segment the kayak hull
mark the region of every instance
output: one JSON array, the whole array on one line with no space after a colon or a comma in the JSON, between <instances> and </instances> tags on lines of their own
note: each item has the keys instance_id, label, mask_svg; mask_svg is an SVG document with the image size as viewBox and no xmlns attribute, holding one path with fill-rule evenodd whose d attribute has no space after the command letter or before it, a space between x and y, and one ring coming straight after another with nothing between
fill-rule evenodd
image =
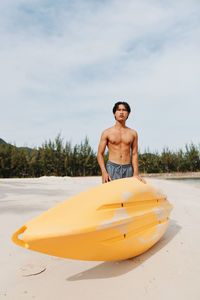
<instances>
[{"instance_id":1,"label":"kayak hull","mask_svg":"<svg viewBox=\"0 0 200 300\"><path fill-rule=\"evenodd\" d=\"M172 206L167 199L166 195L158 193L152 184L145 184L134 178L127 178L113 181L96 187L74 196L59 204L27 223L13 234L12 239L15 243L28 249L59 257L72 259L102 261L123 260L136 256L146 251L156 243L163 235L166 231L169 223L169 215L172 209Z\"/></svg>"}]
</instances>

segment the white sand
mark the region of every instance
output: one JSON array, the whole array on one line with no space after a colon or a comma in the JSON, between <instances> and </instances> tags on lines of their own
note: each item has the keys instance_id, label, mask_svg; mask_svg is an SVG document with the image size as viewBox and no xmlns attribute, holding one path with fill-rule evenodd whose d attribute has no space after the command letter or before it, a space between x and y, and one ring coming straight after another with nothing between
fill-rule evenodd
<instances>
[{"instance_id":1,"label":"white sand","mask_svg":"<svg viewBox=\"0 0 200 300\"><path fill-rule=\"evenodd\" d=\"M0 179L0 224L1 228L0 235L0 299L20 300L27 299L47 300L102 299L128 300L133 299L140 300L175 299L200 300L200 188L191 186L186 183L180 183L156 179L147 179L168 195L169 201L175 206L171 216L171 222L166 233L160 241L147 252L135 258L119 262L94 262L76 261L48 256L16 246L11 240L11 234L32 218L58 203L75 194L101 183L101 177L79 178L64 177L66 178L43 177L38 179ZM41 273L37 275L27 276L36 273Z\"/></svg>"}]
</instances>

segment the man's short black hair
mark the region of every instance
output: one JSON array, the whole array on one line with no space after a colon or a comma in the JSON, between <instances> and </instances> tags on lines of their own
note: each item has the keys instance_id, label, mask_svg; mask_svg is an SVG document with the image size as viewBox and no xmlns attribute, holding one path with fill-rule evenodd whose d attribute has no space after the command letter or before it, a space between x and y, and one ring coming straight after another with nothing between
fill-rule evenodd
<instances>
[{"instance_id":1,"label":"man's short black hair","mask_svg":"<svg viewBox=\"0 0 200 300\"><path fill-rule=\"evenodd\" d=\"M116 110L117 110L119 105L124 105L126 109L128 112L129 114L131 111L131 109L128 103L126 102L118 101L120 102L115 103L114 107L113 108L113 114L115 114Z\"/></svg>"}]
</instances>

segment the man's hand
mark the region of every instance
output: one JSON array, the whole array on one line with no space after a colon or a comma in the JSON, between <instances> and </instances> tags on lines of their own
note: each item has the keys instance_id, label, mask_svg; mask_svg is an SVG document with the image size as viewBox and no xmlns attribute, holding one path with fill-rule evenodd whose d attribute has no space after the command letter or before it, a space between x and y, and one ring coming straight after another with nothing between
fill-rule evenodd
<instances>
[{"instance_id":1,"label":"man's hand","mask_svg":"<svg viewBox=\"0 0 200 300\"><path fill-rule=\"evenodd\" d=\"M133 177L137 179L145 184L146 184L146 182L143 178L138 175L134 175Z\"/></svg>"},{"instance_id":2,"label":"man's hand","mask_svg":"<svg viewBox=\"0 0 200 300\"><path fill-rule=\"evenodd\" d=\"M106 183L110 181L111 181L111 179L108 173L107 172L103 172L102 175L102 183Z\"/></svg>"}]
</instances>

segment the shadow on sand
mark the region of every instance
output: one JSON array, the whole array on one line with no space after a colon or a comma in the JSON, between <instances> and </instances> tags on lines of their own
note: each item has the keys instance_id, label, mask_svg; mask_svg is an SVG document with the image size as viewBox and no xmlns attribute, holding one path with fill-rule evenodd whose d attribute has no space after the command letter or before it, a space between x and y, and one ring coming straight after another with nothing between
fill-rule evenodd
<instances>
[{"instance_id":1,"label":"shadow on sand","mask_svg":"<svg viewBox=\"0 0 200 300\"><path fill-rule=\"evenodd\" d=\"M74 281L92 279L101 279L106 278L117 277L126 273L127 273L141 265L141 264L152 256L157 252L168 244L176 235L181 229L182 227L181 226L177 224L175 220L171 220L170 224L167 230L167 231L158 243L157 243L151 248L146 252L136 257L126 260L120 261L104 262L94 267L82 272L76 274L66 279L66 280L70 281Z\"/></svg>"}]
</instances>

